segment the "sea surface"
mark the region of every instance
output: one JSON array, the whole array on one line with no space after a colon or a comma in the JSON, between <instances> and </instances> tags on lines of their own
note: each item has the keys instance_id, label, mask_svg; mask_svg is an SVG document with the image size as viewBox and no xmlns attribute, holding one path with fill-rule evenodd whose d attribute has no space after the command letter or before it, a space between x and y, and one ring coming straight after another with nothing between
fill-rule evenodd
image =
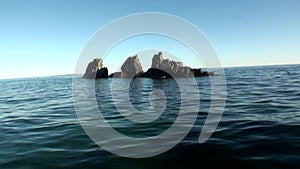
<instances>
[{"instance_id":1,"label":"sea surface","mask_svg":"<svg viewBox=\"0 0 300 169\"><path fill-rule=\"evenodd\" d=\"M32 78L0 80L0 169L70 168L129 169L184 169L221 168L286 169L292 168L296 169L300 168L300 65L283 65L279 66L266 66L226 68L227 96L223 116L215 132L206 142L199 144L198 139L211 104L211 91L209 77L200 77L196 79L200 94L200 108L195 125L181 142L170 150L162 154L148 158L128 158L118 156L104 150L91 140L79 123L73 103L72 84L72 79L80 77L72 76L59 76ZM158 135L169 128L176 119L180 103L180 90L174 79L145 79L132 79L130 89L125 91L119 90L120 95L125 93L129 94L132 105L138 110L142 111L151 105L149 101L149 93L157 88L165 92L167 100L165 110L159 119L153 122L140 125L136 125L131 121L122 117L117 111L113 104L121 104L122 100L112 100L109 85L112 79L106 79L96 80L95 85L96 100L107 121L119 132L132 137L146 137ZM92 80L80 79L84 83L88 83ZM111 148L119 148L114 143ZM126 103L122 105L126 111ZM118 83L123 84L120 78Z\"/></svg>"}]
</instances>

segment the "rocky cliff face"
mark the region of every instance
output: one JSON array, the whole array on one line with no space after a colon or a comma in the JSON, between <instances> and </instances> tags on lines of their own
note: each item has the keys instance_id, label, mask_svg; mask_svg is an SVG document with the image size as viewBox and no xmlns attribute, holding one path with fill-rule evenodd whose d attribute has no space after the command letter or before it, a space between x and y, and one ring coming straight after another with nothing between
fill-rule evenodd
<instances>
[{"instance_id":1,"label":"rocky cliff face","mask_svg":"<svg viewBox=\"0 0 300 169\"><path fill-rule=\"evenodd\" d=\"M143 73L143 69L139 60L138 56L136 54L135 56L129 57L124 63L121 68L121 72L117 72L110 76L111 77L128 78L136 77L142 74Z\"/></svg>"},{"instance_id":2,"label":"rocky cliff face","mask_svg":"<svg viewBox=\"0 0 300 169\"><path fill-rule=\"evenodd\" d=\"M193 76L193 72L192 72L190 67L184 66L183 66L182 62L179 62L171 61L168 59L163 59L163 55L162 52L158 52L160 53L154 55L152 60L152 64L150 69L148 70L144 76L146 77L153 78L168 78L175 77L173 78L180 77L189 77Z\"/></svg>"},{"instance_id":3,"label":"rocky cliff face","mask_svg":"<svg viewBox=\"0 0 300 169\"><path fill-rule=\"evenodd\" d=\"M158 68L159 66L163 61L163 57L162 52L158 52L160 53L154 55L152 59L152 63L151 68Z\"/></svg>"},{"instance_id":4,"label":"rocky cliff face","mask_svg":"<svg viewBox=\"0 0 300 169\"><path fill-rule=\"evenodd\" d=\"M95 59L91 62L88 65L86 69L86 71L83 77L86 78L90 79L94 79L96 76L97 71L101 69L103 65L102 63L102 59L101 58L99 59Z\"/></svg>"},{"instance_id":5,"label":"rocky cliff face","mask_svg":"<svg viewBox=\"0 0 300 169\"><path fill-rule=\"evenodd\" d=\"M133 75L134 76L143 72L143 68L142 68L141 64L137 55L130 57L124 62L124 63L121 68L122 72L123 72L129 75Z\"/></svg>"}]
</instances>

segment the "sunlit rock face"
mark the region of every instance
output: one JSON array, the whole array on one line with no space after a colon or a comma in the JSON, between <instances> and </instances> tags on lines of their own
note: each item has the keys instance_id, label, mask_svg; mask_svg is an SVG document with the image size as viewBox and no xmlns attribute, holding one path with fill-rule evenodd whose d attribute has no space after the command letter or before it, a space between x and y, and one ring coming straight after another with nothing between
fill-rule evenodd
<instances>
[{"instance_id":1,"label":"sunlit rock face","mask_svg":"<svg viewBox=\"0 0 300 169\"><path fill-rule=\"evenodd\" d=\"M154 55L152 59L152 64L150 69L145 73L144 77L155 78L169 78L174 77L172 78L181 77L189 77L193 76L193 72L192 72L190 67L184 66L183 66L182 62L176 62L168 59L164 59L163 56L162 52L158 52L160 53Z\"/></svg>"},{"instance_id":2,"label":"sunlit rock face","mask_svg":"<svg viewBox=\"0 0 300 169\"><path fill-rule=\"evenodd\" d=\"M124 63L121 68L122 72L122 75L126 77L128 76L131 77L141 74L143 72L143 68L142 68L141 64L137 55L133 56L128 58L127 59Z\"/></svg>"},{"instance_id":3,"label":"sunlit rock face","mask_svg":"<svg viewBox=\"0 0 300 169\"><path fill-rule=\"evenodd\" d=\"M103 61L100 57L100 59L95 58L97 59L95 59L91 62L88 65L86 69L86 71L84 75L82 76L85 78L92 79L96 78L96 75L98 71L99 70L101 69L103 65L102 62Z\"/></svg>"},{"instance_id":4,"label":"sunlit rock face","mask_svg":"<svg viewBox=\"0 0 300 169\"><path fill-rule=\"evenodd\" d=\"M128 57L126 61L123 64L121 68L121 72L116 72L110 75L109 77L120 78L129 78L138 77L143 73L143 69L139 60L138 56L136 55L134 56Z\"/></svg>"}]
</instances>

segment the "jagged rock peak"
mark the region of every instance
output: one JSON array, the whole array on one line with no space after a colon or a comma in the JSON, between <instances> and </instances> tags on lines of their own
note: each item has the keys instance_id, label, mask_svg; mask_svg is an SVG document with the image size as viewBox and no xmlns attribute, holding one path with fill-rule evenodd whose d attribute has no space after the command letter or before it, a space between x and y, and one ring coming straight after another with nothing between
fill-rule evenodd
<instances>
[{"instance_id":1,"label":"jagged rock peak","mask_svg":"<svg viewBox=\"0 0 300 169\"><path fill-rule=\"evenodd\" d=\"M121 71L129 75L135 75L140 73L143 72L143 68L142 68L141 64L137 55L129 57L128 57L126 61L124 63L121 68Z\"/></svg>"},{"instance_id":2,"label":"jagged rock peak","mask_svg":"<svg viewBox=\"0 0 300 169\"><path fill-rule=\"evenodd\" d=\"M162 52L158 52L160 53L154 55L152 59L152 63L151 68L158 68L158 64L159 66L163 61L163 56Z\"/></svg>"},{"instance_id":3,"label":"jagged rock peak","mask_svg":"<svg viewBox=\"0 0 300 169\"><path fill-rule=\"evenodd\" d=\"M101 62L103 62L102 58L98 59L99 58L95 58L92 62L89 63L86 69L86 71L83 77L86 78L95 78L98 70L99 70L103 67L103 63Z\"/></svg>"},{"instance_id":4,"label":"jagged rock peak","mask_svg":"<svg viewBox=\"0 0 300 169\"><path fill-rule=\"evenodd\" d=\"M184 67L182 63L183 62L176 62L168 59L164 59L163 56L162 52L158 52L160 53L154 55L152 59L152 64L151 68L158 69L162 71L166 72L170 75L168 76L177 77L189 77L193 75L193 74L190 69L192 68L186 66ZM160 74L164 76L166 75L163 73L157 73L160 71L150 71L158 74ZM153 73L149 73L150 77L152 76ZM157 75L153 75L153 76L157 77Z\"/></svg>"}]
</instances>

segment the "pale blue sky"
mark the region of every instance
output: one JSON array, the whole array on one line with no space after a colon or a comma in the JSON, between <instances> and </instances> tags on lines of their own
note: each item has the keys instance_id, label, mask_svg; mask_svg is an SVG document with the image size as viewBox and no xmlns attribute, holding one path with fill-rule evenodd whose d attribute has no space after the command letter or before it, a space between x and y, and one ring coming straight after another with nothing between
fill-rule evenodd
<instances>
[{"instance_id":1,"label":"pale blue sky","mask_svg":"<svg viewBox=\"0 0 300 169\"><path fill-rule=\"evenodd\" d=\"M82 49L87 41L99 28L120 17L134 13L147 12L160 12L169 13L184 18L198 27L208 38L214 46L223 66L236 66L282 64L300 64L300 0L294 0L234 0L211 0L205 1L153 0L149 1L133 0L120 1L110 0L105 1L59 0L46 1L34 0L2 0L0 4L0 78L8 78L70 74L74 73L75 65ZM192 62L187 60L187 64L193 64ZM124 53L129 52L124 49Z\"/></svg>"}]
</instances>

